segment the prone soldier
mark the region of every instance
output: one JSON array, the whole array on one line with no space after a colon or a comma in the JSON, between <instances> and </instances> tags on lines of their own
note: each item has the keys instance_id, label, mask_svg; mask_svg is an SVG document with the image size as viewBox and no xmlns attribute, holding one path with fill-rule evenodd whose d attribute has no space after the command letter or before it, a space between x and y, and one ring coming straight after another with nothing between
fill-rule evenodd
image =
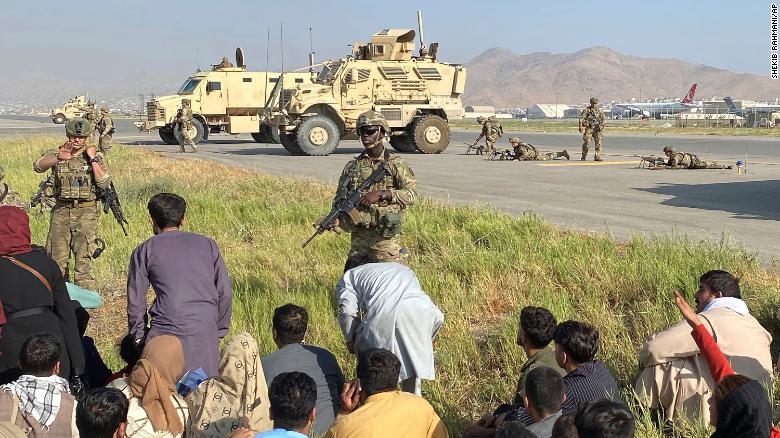
<instances>
[{"instance_id":1,"label":"prone soldier","mask_svg":"<svg viewBox=\"0 0 780 438\"><path fill-rule=\"evenodd\" d=\"M192 122L193 117L189 99L182 99L182 108L177 112L176 119L176 123L179 129L179 138L180 152L186 152L185 144L189 144L193 152L197 152L197 147L193 140L197 132L195 127Z\"/></svg>"},{"instance_id":2,"label":"prone soldier","mask_svg":"<svg viewBox=\"0 0 780 438\"><path fill-rule=\"evenodd\" d=\"M385 169L384 177L377 183L368 187L358 206L351 211L335 219L328 228L335 231L343 229L351 233L351 245L344 271L356 266L359 260L366 258L380 262L395 261L402 262L406 251L401 246L399 241L402 223L406 208L414 204L417 200L415 175L409 166L403 159L386 149L382 142L390 132L390 128L382 114L374 111L366 111L358 117L356 126L365 151L347 163L338 182L338 186L334 200L334 205L345 195L359 186L383 165Z\"/></svg>"},{"instance_id":3,"label":"prone soldier","mask_svg":"<svg viewBox=\"0 0 780 438\"><path fill-rule=\"evenodd\" d=\"M664 168L673 169L732 169L732 165L726 165L713 161L704 161L698 158L695 154L684 152L678 152L671 144L663 148L664 153L668 158L668 160L660 166L657 166L653 169L660 169Z\"/></svg>"},{"instance_id":4,"label":"prone soldier","mask_svg":"<svg viewBox=\"0 0 780 438\"><path fill-rule=\"evenodd\" d=\"M54 181L55 204L51 211L51 217L46 246L48 253L58 264L65 278L68 279L70 254L73 253L74 263L74 282L83 288L95 290L95 284L91 266L94 251L98 248L97 239L99 208L97 200L97 187L104 188L110 187L111 181L101 153L93 146L87 144L87 139L93 131L93 125L85 118L73 118L68 121L65 128L68 140L56 150L48 150L32 165L35 171L42 174L51 168Z\"/></svg>"},{"instance_id":5,"label":"prone soldier","mask_svg":"<svg viewBox=\"0 0 780 438\"><path fill-rule=\"evenodd\" d=\"M599 100L595 97L591 97L589 101L590 105L582 110L579 121L579 132L583 134L582 155L580 160L585 161L588 153L590 140L592 137L595 147L595 152L594 161L603 161L601 154L602 154L603 130L605 123L605 115L597 106Z\"/></svg>"},{"instance_id":6,"label":"prone soldier","mask_svg":"<svg viewBox=\"0 0 780 438\"><path fill-rule=\"evenodd\" d=\"M111 151L111 146L112 136L115 131L113 122L109 114L109 110L107 106L102 106L100 110L101 117L97 123L97 128L100 134L99 141L99 149L102 153L107 154Z\"/></svg>"},{"instance_id":7,"label":"prone soldier","mask_svg":"<svg viewBox=\"0 0 780 438\"><path fill-rule=\"evenodd\" d=\"M563 157L569 160L571 155L565 150L560 151L562 152L552 152L540 153L536 147L530 144L521 142L518 137L513 137L509 140L513 150L513 159L521 161L541 161L552 160Z\"/></svg>"}]
</instances>

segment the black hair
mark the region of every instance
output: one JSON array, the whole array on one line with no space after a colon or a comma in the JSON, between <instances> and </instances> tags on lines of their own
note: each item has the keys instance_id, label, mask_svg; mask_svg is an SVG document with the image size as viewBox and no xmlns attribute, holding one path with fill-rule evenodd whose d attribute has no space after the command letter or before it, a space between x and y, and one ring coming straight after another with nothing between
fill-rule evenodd
<instances>
[{"instance_id":1,"label":"black hair","mask_svg":"<svg viewBox=\"0 0 780 438\"><path fill-rule=\"evenodd\" d=\"M346 272L351 269L361 266L365 264L374 263L379 262L375 259L366 255L358 255L356 256L349 256L345 264L344 271L342 272Z\"/></svg>"},{"instance_id":2,"label":"black hair","mask_svg":"<svg viewBox=\"0 0 780 438\"><path fill-rule=\"evenodd\" d=\"M557 322L554 316L549 310L539 307L527 306L522 309L520 313L520 325L528 340L537 348L544 348L552 341L554 332Z\"/></svg>"},{"instance_id":3,"label":"black hair","mask_svg":"<svg viewBox=\"0 0 780 438\"><path fill-rule=\"evenodd\" d=\"M536 438L536 435L530 430L529 430L525 424L519 421L510 421L502 424L497 430L495 434L495 438Z\"/></svg>"},{"instance_id":4,"label":"black hair","mask_svg":"<svg viewBox=\"0 0 780 438\"><path fill-rule=\"evenodd\" d=\"M97 388L86 393L79 401L76 411L76 423L80 436L95 438L112 438L122 422L126 424L129 405L127 397L119 390L114 388Z\"/></svg>"},{"instance_id":5,"label":"black hair","mask_svg":"<svg viewBox=\"0 0 780 438\"><path fill-rule=\"evenodd\" d=\"M61 342L53 335L46 333L39 333L32 335L25 340L21 347L19 358L20 367L23 373L39 377L50 377L55 366L60 360L62 353Z\"/></svg>"},{"instance_id":6,"label":"black hair","mask_svg":"<svg viewBox=\"0 0 780 438\"><path fill-rule=\"evenodd\" d=\"M599 334L596 328L588 324L578 321L568 320L558 325L555 329L553 336L555 342L570 356L572 360L579 364L585 363L594 359L599 347Z\"/></svg>"},{"instance_id":7,"label":"black hair","mask_svg":"<svg viewBox=\"0 0 780 438\"><path fill-rule=\"evenodd\" d=\"M553 426L551 434L551 438L578 438L578 435L576 427L574 423L574 415L561 415L556 421Z\"/></svg>"},{"instance_id":8,"label":"black hair","mask_svg":"<svg viewBox=\"0 0 780 438\"><path fill-rule=\"evenodd\" d=\"M149 200L147 207L150 215L155 224L160 228L177 227L181 226L186 212L186 201L181 197L172 193L158 193Z\"/></svg>"},{"instance_id":9,"label":"black hair","mask_svg":"<svg viewBox=\"0 0 780 438\"><path fill-rule=\"evenodd\" d=\"M529 401L539 413L546 417L560 411L564 398L564 389L562 376L555 370L546 366L541 366L531 370L527 376L524 389L527 397Z\"/></svg>"},{"instance_id":10,"label":"black hair","mask_svg":"<svg viewBox=\"0 0 780 438\"><path fill-rule=\"evenodd\" d=\"M699 280L700 284L705 284L713 292L717 292L721 293L723 297L731 297L741 299L739 281L740 280L728 272L721 270L712 270L702 274Z\"/></svg>"},{"instance_id":11,"label":"black hair","mask_svg":"<svg viewBox=\"0 0 780 438\"><path fill-rule=\"evenodd\" d=\"M574 422L578 432L579 437L588 438L630 438L634 436L635 428L635 419L625 405L608 400L597 400L588 402L580 407L575 414Z\"/></svg>"},{"instance_id":12,"label":"black hair","mask_svg":"<svg viewBox=\"0 0 780 438\"><path fill-rule=\"evenodd\" d=\"M87 310L82 307L80 303L76 300L71 300L71 304L74 306L77 325L77 327L81 337L84 337L90 319L90 315Z\"/></svg>"},{"instance_id":13,"label":"black hair","mask_svg":"<svg viewBox=\"0 0 780 438\"><path fill-rule=\"evenodd\" d=\"M308 313L306 308L289 303L275 309L273 317L273 327L276 332L278 340L285 345L299 343L302 341L306 333L308 325Z\"/></svg>"},{"instance_id":14,"label":"black hair","mask_svg":"<svg viewBox=\"0 0 780 438\"><path fill-rule=\"evenodd\" d=\"M286 372L278 375L274 378L269 388L270 410L273 417L274 428L281 428L289 430L299 430L305 426L316 404L317 396L316 384L312 378L303 372Z\"/></svg>"},{"instance_id":15,"label":"black hair","mask_svg":"<svg viewBox=\"0 0 780 438\"><path fill-rule=\"evenodd\" d=\"M369 348L360 352L358 359L356 374L360 382L361 390L365 392L369 396L374 394L393 390L397 388L400 370L400 361L393 353L387 350L379 348Z\"/></svg>"},{"instance_id":16,"label":"black hair","mask_svg":"<svg viewBox=\"0 0 780 438\"><path fill-rule=\"evenodd\" d=\"M136 344L134 337L131 333L126 334L120 342L119 348L119 353L120 357L124 360L127 365L133 366L137 363L141 356L142 350L139 345Z\"/></svg>"}]
</instances>

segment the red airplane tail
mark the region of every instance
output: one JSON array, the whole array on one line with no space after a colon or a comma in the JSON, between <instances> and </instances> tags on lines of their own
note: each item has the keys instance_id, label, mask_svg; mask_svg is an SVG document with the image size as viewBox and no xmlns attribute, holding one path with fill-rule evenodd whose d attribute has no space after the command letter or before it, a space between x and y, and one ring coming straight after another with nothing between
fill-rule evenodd
<instances>
[{"instance_id":1,"label":"red airplane tail","mask_svg":"<svg viewBox=\"0 0 780 438\"><path fill-rule=\"evenodd\" d=\"M697 86L695 82L691 87L688 92L682 100L681 103L688 104L688 103L692 103L694 98Z\"/></svg>"}]
</instances>

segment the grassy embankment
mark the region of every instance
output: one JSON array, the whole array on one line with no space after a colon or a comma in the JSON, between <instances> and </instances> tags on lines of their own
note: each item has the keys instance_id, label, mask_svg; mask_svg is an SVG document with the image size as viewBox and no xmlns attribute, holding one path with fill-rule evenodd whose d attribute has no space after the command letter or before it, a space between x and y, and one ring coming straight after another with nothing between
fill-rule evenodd
<instances>
[{"instance_id":1,"label":"grassy embankment","mask_svg":"<svg viewBox=\"0 0 780 438\"><path fill-rule=\"evenodd\" d=\"M404 240L412 255L410 262L423 286L447 317L436 343L438 380L424 385L426 395L453 431L510 398L524 354L515 344L518 310L525 305L547 306L562 321L570 318L588 321L601 329L602 341L599 357L607 363L627 394L637 374L637 351L646 336L680 320L671 298L672 289L681 289L691 300L700 274L712 268L724 268L742 277L745 297L757 318L777 336L780 327L774 319L780 285L777 274L765 269L757 258L741 250L689 241L677 236L648 240L638 236L626 242L559 229L532 215L513 217L491 210L445 206L426 199L412 209L406 223ZM232 332L247 330L256 336L263 352L274 350L270 327L273 308L289 301L307 307L311 318L307 342L327 347L336 353L348 376L354 374L354 359L346 351L337 325L333 289L340 275L348 245L347 235L324 234L302 251L300 244L312 231L311 224L328 209L333 188L311 181L267 176L194 159L176 160L118 145L109 160L129 222L130 237L124 237L110 215L101 216L101 230L109 248L94 264L101 292L112 297L93 315L90 332L113 367L119 366L114 344L125 330L124 283L131 249L151 235L145 204L151 195L164 190L183 194L189 202L187 230L214 237L223 251L235 290ZM8 173L6 179L26 198L33 193L41 176L32 173L30 163L46 148L63 140L29 138L0 141L0 161ZM48 216L31 214L34 242L44 243ZM662 437L641 413L638 437ZM687 436L705 436L701 430Z\"/></svg>"},{"instance_id":2,"label":"grassy embankment","mask_svg":"<svg viewBox=\"0 0 780 438\"><path fill-rule=\"evenodd\" d=\"M756 128L737 128L715 127L674 127L674 120L649 120L646 125L640 120L607 120L605 135L641 134L646 135L707 135L730 136L752 136L773 137L780 136L780 129ZM578 133L578 122L574 119L550 120L531 120L524 122L518 119L499 119L505 131ZM452 128L478 132L481 127L475 120L471 119L450 120ZM667 124L672 124L672 127L663 127Z\"/></svg>"}]
</instances>

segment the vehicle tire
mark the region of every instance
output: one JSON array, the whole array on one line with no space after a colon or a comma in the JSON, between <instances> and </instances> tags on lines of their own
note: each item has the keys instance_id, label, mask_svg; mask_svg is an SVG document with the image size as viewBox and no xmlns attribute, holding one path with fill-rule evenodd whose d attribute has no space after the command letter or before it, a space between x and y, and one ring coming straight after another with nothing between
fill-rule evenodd
<instances>
[{"instance_id":1,"label":"vehicle tire","mask_svg":"<svg viewBox=\"0 0 780 438\"><path fill-rule=\"evenodd\" d=\"M164 129L158 129L158 133L163 142L170 145L178 145L179 143L177 138L173 131L174 130Z\"/></svg>"},{"instance_id":2,"label":"vehicle tire","mask_svg":"<svg viewBox=\"0 0 780 438\"><path fill-rule=\"evenodd\" d=\"M67 120L65 116L63 114L59 113L52 118L53 123L58 124L64 124Z\"/></svg>"},{"instance_id":3,"label":"vehicle tire","mask_svg":"<svg viewBox=\"0 0 780 438\"><path fill-rule=\"evenodd\" d=\"M418 119L414 124L412 130L412 138L417 149L426 154L438 154L445 150L449 143L450 139L450 130L446 120L436 115L425 115Z\"/></svg>"},{"instance_id":4,"label":"vehicle tire","mask_svg":"<svg viewBox=\"0 0 780 438\"><path fill-rule=\"evenodd\" d=\"M260 124L260 132L256 133L252 133L251 135L254 140L259 143L275 143L271 132L272 127L266 124Z\"/></svg>"},{"instance_id":5,"label":"vehicle tire","mask_svg":"<svg viewBox=\"0 0 780 438\"><path fill-rule=\"evenodd\" d=\"M294 155L305 155L298 144L296 139L295 134L289 134L283 133L285 134L280 134L280 142L284 148L284 149Z\"/></svg>"},{"instance_id":6,"label":"vehicle tire","mask_svg":"<svg viewBox=\"0 0 780 438\"><path fill-rule=\"evenodd\" d=\"M304 119L298 127L296 134L296 139L300 148L306 155L315 156L324 156L328 155L334 151L338 145L340 138L340 131L335 122L326 116L318 115Z\"/></svg>"},{"instance_id":7,"label":"vehicle tire","mask_svg":"<svg viewBox=\"0 0 780 438\"><path fill-rule=\"evenodd\" d=\"M203 141L207 138L206 130L204 125L198 118L192 118L192 125L197 131L192 141L196 145ZM176 144L180 144L178 141L181 136L180 126L175 129L175 135L177 140Z\"/></svg>"},{"instance_id":8,"label":"vehicle tire","mask_svg":"<svg viewBox=\"0 0 780 438\"><path fill-rule=\"evenodd\" d=\"M394 135L390 136L390 144L396 151L406 153L410 153L417 152L417 148L407 133L401 135Z\"/></svg>"}]
</instances>

